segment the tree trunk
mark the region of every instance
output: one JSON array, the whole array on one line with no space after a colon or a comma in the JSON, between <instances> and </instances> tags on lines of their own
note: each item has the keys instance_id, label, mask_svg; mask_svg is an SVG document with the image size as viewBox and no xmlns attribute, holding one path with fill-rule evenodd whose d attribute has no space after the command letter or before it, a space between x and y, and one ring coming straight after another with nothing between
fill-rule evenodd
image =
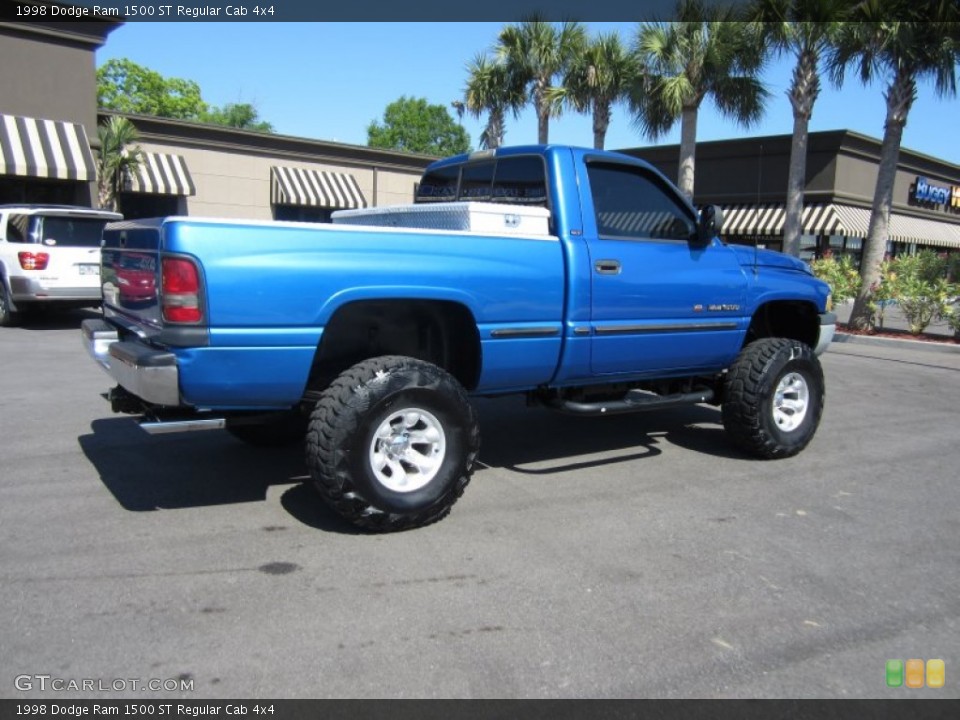
<instances>
[{"instance_id":1,"label":"tree trunk","mask_svg":"<svg viewBox=\"0 0 960 720\"><path fill-rule=\"evenodd\" d=\"M800 254L801 223L802 217L808 137L808 118L795 111L790 160L786 205L786 214L784 230L783 252L797 258Z\"/></svg>"},{"instance_id":2,"label":"tree trunk","mask_svg":"<svg viewBox=\"0 0 960 720\"><path fill-rule=\"evenodd\" d=\"M873 288L880 278L880 268L886 252L891 204L903 129L916 92L915 79L908 73L898 71L886 94L887 113L879 167L868 233L864 246L860 270L861 286L854 303L849 324L860 330L873 329L873 315L870 307Z\"/></svg>"},{"instance_id":3,"label":"tree trunk","mask_svg":"<svg viewBox=\"0 0 960 720\"><path fill-rule=\"evenodd\" d=\"M504 118L502 109L491 110L486 129L485 134L486 143L485 147L488 149L495 149L501 146L503 141L504 129Z\"/></svg>"},{"instance_id":4,"label":"tree trunk","mask_svg":"<svg viewBox=\"0 0 960 720\"><path fill-rule=\"evenodd\" d=\"M694 193L695 152L696 146L697 121L698 109L694 107L686 107L682 109L681 120L681 132L680 155L678 178L678 186L681 192L692 202Z\"/></svg>"},{"instance_id":5,"label":"tree trunk","mask_svg":"<svg viewBox=\"0 0 960 720\"><path fill-rule=\"evenodd\" d=\"M799 55L788 94L793 109L794 121L788 181L783 250L786 254L799 258L802 227L802 218L808 139L808 127L814 103L819 93L819 77L817 73L818 56L813 48L805 48Z\"/></svg>"},{"instance_id":6,"label":"tree trunk","mask_svg":"<svg viewBox=\"0 0 960 720\"><path fill-rule=\"evenodd\" d=\"M594 108L593 121L594 149L603 150L605 145L605 138L610 121L610 107L609 103L597 102Z\"/></svg>"},{"instance_id":7,"label":"tree trunk","mask_svg":"<svg viewBox=\"0 0 960 720\"><path fill-rule=\"evenodd\" d=\"M535 82L533 90L533 99L538 121L538 143L544 145L548 143L550 111L550 104L547 98L550 82L541 78Z\"/></svg>"}]
</instances>

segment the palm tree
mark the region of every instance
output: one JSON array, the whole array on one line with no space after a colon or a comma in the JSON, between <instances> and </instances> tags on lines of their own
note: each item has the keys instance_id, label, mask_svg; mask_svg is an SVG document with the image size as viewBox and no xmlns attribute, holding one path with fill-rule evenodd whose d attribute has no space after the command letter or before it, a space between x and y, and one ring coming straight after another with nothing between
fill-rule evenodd
<instances>
[{"instance_id":1,"label":"palm tree","mask_svg":"<svg viewBox=\"0 0 960 720\"><path fill-rule=\"evenodd\" d=\"M850 66L858 71L861 81L866 84L880 74L886 77L886 112L880 160L868 232L864 245L860 271L862 282L850 318L850 324L859 329L871 329L873 325L870 292L878 280L887 245L890 210L902 136L920 81L932 79L937 96L943 97L956 95L956 66L960 58L960 11L956 3L939 0L865 0L858 4L838 37L836 51L830 61L834 78L839 85L843 81L845 69Z\"/></svg>"},{"instance_id":2,"label":"palm tree","mask_svg":"<svg viewBox=\"0 0 960 720\"><path fill-rule=\"evenodd\" d=\"M505 115L508 110L516 116L525 101L524 89L509 72L505 64L488 59L484 54L478 54L467 67L468 77L464 95L463 107L478 119L484 112L489 113L486 127L480 138L481 147L495 149L502 144L505 133Z\"/></svg>"},{"instance_id":3,"label":"palm tree","mask_svg":"<svg viewBox=\"0 0 960 720\"><path fill-rule=\"evenodd\" d=\"M545 145L548 141L550 116L556 114L559 108L550 101L549 92L555 78L563 73L572 59L581 51L586 42L586 32L584 26L576 22L563 22L558 30L553 23L543 21L539 15L534 15L531 19L504 28L499 35L497 50L498 58L505 63L511 76L524 87L529 86L529 99L533 102L538 120L538 142Z\"/></svg>"},{"instance_id":4,"label":"palm tree","mask_svg":"<svg viewBox=\"0 0 960 720\"><path fill-rule=\"evenodd\" d=\"M840 19L850 4L847 0L754 0L748 12L749 19L758 24L760 38L776 52L791 52L796 59L790 87L787 93L792 107L794 120L788 179L783 251L795 257L799 256L809 123L815 102L820 92L820 59L831 47L841 26Z\"/></svg>"},{"instance_id":5,"label":"palm tree","mask_svg":"<svg viewBox=\"0 0 960 720\"><path fill-rule=\"evenodd\" d=\"M707 6L700 0L681 0L677 7L678 22L662 23L645 22L640 25L636 39L635 52L640 67L644 68L644 78L631 93L630 103L636 125L643 134L655 140L667 133L679 120L681 125L680 162L678 182L681 191L689 198L693 199L697 116L702 102L710 96L720 112L746 127L760 120L768 93L757 78L763 63L762 47L749 31L749 24L740 22L737 14L731 7Z\"/></svg>"},{"instance_id":6,"label":"palm tree","mask_svg":"<svg viewBox=\"0 0 960 720\"><path fill-rule=\"evenodd\" d=\"M572 59L562 84L549 89L548 97L553 104L569 103L577 112L592 114L593 121L594 149L604 149L606 134L610 123L612 106L626 97L629 88L637 74L636 63L621 43L618 33L601 35L584 47L583 51Z\"/></svg>"},{"instance_id":7,"label":"palm tree","mask_svg":"<svg viewBox=\"0 0 960 720\"><path fill-rule=\"evenodd\" d=\"M144 153L138 145L133 145L139 137L135 125L126 118L118 116L112 116L98 127L97 132L100 146L96 163L99 208L115 211L117 204L117 197L126 174L134 172L144 161Z\"/></svg>"}]
</instances>

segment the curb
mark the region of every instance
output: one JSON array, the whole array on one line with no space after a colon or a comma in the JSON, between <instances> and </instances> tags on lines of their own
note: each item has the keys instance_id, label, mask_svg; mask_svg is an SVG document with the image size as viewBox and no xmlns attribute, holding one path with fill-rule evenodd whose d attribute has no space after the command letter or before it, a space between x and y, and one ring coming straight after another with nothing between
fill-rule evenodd
<instances>
[{"instance_id":1,"label":"curb","mask_svg":"<svg viewBox=\"0 0 960 720\"><path fill-rule=\"evenodd\" d=\"M907 339L897 339L882 337L874 337L844 333L837 331L834 336L832 343L843 343L867 345L943 353L960 353L960 344L954 344L922 341Z\"/></svg>"}]
</instances>

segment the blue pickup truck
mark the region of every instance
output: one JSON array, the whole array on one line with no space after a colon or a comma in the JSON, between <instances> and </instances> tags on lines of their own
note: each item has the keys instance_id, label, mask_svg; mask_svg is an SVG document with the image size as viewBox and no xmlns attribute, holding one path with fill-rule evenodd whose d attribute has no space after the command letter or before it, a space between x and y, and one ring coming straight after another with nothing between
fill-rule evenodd
<instances>
[{"instance_id":1,"label":"blue pickup truck","mask_svg":"<svg viewBox=\"0 0 960 720\"><path fill-rule=\"evenodd\" d=\"M710 205L698 213L658 171L642 161L617 153L550 145L503 148L444 159L426 168L412 205L337 213L333 224L237 221L175 217L109 224L104 236L101 273L104 318L85 321L82 331L88 351L118 384L108 395L114 411L138 415L149 433L222 427L241 440L256 444L304 443L312 485L341 516L367 530L388 531L422 526L444 517L468 485L481 438L469 397L524 393L531 401L566 413L597 416L703 403L717 405L731 440L753 456L776 459L800 452L814 436L824 405L824 378L818 358L834 336L829 290L802 262L778 253L724 244L716 237L720 210Z\"/></svg>"}]
</instances>

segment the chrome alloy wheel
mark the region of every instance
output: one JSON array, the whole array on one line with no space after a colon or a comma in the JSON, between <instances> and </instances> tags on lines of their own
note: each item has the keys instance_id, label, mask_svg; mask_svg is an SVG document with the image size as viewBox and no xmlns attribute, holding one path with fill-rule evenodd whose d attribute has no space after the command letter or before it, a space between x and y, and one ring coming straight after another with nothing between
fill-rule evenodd
<instances>
[{"instance_id":1,"label":"chrome alloy wheel","mask_svg":"<svg viewBox=\"0 0 960 720\"><path fill-rule=\"evenodd\" d=\"M446 438L441 424L433 414L418 408L406 408L390 414L379 426L374 433L369 451L370 468L378 482L391 491L405 493L416 491L427 485L436 475L442 465L446 452Z\"/></svg>"},{"instance_id":2,"label":"chrome alloy wheel","mask_svg":"<svg viewBox=\"0 0 960 720\"><path fill-rule=\"evenodd\" d=\"M778 428L784 432L791 432L800 426L806 416L809 404L809 389L805 379L800 373L792 372L784 376L777 385L774 395L772 411L774 420Z\"/></svg>"}]
</instances>

